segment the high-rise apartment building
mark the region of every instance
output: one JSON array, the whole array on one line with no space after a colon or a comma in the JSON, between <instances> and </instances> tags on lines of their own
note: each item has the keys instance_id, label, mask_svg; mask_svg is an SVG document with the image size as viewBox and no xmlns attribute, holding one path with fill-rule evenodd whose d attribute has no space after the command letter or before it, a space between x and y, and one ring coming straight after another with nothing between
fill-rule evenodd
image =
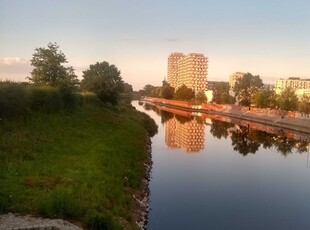
<instances>
[{"instance_id":1,"label":"high-rise apartment building","mask_svg":"<svg viewBox=\"0 0 310 230\"><path fill-rule=\"evenodd\" d=\"M275 90L277 94L279 94L285 89L289 87L295 90L295 91L298 96L303 96L301 95L305 94L310 96L310 79L305 79L295 78L291 77L293 78L283 79L277 80L275 86Z\"/></svg>"},{"instance_id":2,"label":"high-rise apartment building","mask_svg":"<svg viewBox=\"0 0 310 230\"><path fill-rule=\"evenodd\" d=\"M180 53L172 53L168 59L168 83L173 87L177 89L183 85L183 84L189 88L193 89L195 93L201 92L205 92L207 85L207 65L208 59L203 54L195 53L191 53L185 56L184 54Z\"/></svg>"},{"instance_id":3,"label":"high-rise apartment building","mask_svg":"<svg viewBox=\"0 0 310 230\"><path fill-rule=\"evenodd\" d=\"M229 78L229 85L231 89L234 88L235 85L237 80L243 77L245 73L241 72L236 72L232 74L231 74Z\"/></svg>"},{"instance_id":4,"label":"high-rise apartment building","mask_svg":"<svg viewBox=\"0 0 310 230\"><path fill-rule=\"evenodd\" d=\"M178 72L179 68L178 64L179 60L183 58L185 55L182 53L174 52L173 54L172 52L168 58L168 75L167 80L171 87L172 87L176 88L177 86Z\"/></svg>"}]
</instances>

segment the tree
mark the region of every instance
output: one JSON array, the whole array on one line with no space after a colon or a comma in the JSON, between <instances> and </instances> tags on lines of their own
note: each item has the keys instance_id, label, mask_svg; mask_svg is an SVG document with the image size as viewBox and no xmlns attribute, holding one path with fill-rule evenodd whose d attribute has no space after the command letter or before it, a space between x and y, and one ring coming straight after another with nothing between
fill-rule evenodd
<instances>
[{"instance_id":1,"label":"tree","mask_svg":"<svg viewBox=\"0 0 310 230\"><path fill-rule=\"evenodd\" d=\"M181 87L177 89L174 95L174 99L181 100L190 100L195 97L195 94L193 90L184 85L181 86Z\"/></svg>"},{"instance_id":2,"label":"tree","mask_svg":"<svg viewBox=\"0 0 310 230\"><path fill-rule=\"evenodd\" d=\"M73 67L64 67L63 64L68 62L65 56L59 49L59 46L55 43L50 43L46 46L49 48L36 48L31 60L31 64L34 68L31 73L31 77L27 78L36 85L46 86L75 89L79 82L76 75L75 75Z\"/></svg>"},{"instance_id":3,"label":"tree","mask_svg":"<svg viewBox=\"0 0 310 230\"><path fill-rule=\"evenodd\" d=\"M168 99L172 99L174 95L175 89L176 88L171 87L170 84L165 81L163 81L163 85L161 90L161 94L163 98Z\"/></svg>"},{"instance_id":4,"label":"tree","mask_svg":"<svg viewBox=\"0 0 310 230\"><path fill-rule=\"evenodd\" d=\"M240 104L246 106L250 106L253 101L253 98L255 94L263 85L263 83L259 76L260 75L255 75L255 76L250 73L246 73L243 77L237 80L234 89L233 89L235 93L236 97Z\"/></svg>"},{"instance_id":5,"label":"tree","mask_svg":"<svg viewBox=\"0 0 310 230\"><path fill-rule=\"evenodd\" d=\"M235 98L230 95L229 94L229 84L225 82L220 82L216 84L215 85L213 91L213 99L212 101L219 104L231 104L235 103Z\"/></svg>"},{"instance_id":6,"label":"tree","mask_svg":"<svg viewBox=\"0 0 310 230\"><path fill-rule=\"evenodd\" d=\"M306 114L310 114L310 96L305 95L304 94L300 100L299 105L299 111Z\"/></svg>"},{"instance_id":7,"label":"tree","mask_svg":"<svg viewBox=\"0 0 310 230\"><path fill-rule=\"evenodd\" d=\"M298 106L298 98L293 89L289 87L285 88L278 97L277 100L278 107L282 110L291 111L296 111Z\"/></svg>"},{"instance_id":8,"label":"tree","mask_svg":"<svg viewBox=\"0 0 310 230\"><path fill-rule=\"evenodd\" d=\"M276 106L276 95L274 90L269 87L265 87L267 88L260 90L256 92L253 98L253 103L257 106L255 107L262 108L275 108Z\"/></svg>"},{"instance_id":9,"label":"tree","mask_svg":"<svg viewBox=\"0 0 310 230\"><path fill-rule=\"evenodd\" d=\"M123 91L124 84L122 78L118 69L115 65L111 65L105 61L103 62L97 62L96 64L90 65L89 69L83 71L83 79L81 82L81 86L83 90L91 91L95 93L101 101L112 104L113 105L117 104L120 93Z\"/></svg>"},{"instance_id":10,"label":"tree","mask_svg":"<svg viewBox=\"0 0 310 230\"><path fill-rule=\"evenodd\" d=\"M204 92L203 91L199 91L201 92L198 92L195 98L197 103L203 103L207 102L207 98Z\"/></svg>"}]
</instances>

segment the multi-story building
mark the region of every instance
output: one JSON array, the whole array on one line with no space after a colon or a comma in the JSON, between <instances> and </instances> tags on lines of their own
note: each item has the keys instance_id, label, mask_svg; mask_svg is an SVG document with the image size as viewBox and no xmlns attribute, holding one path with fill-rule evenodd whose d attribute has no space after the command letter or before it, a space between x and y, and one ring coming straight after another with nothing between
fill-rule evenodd
<instances>
[{"instance_id":1,"label":"multi-story building","mask_svg":"<svg viewBox=\"0 0 310 230\"><path fill-rule=\"evenodd\" d=\"M171 87L172 87L176 88L177 84L178 74L178 64L179 60L183 58L185 55L182 53L174 52L173 54L172 52L168 58L168 75L167 80Z\"/></svg>"},{"instance_id":2,"label":"multi-story building","mask_svg":"<svg viewBox=\"0 0 310 230\"><path fill-rule=\"evenodd\" d=\"M310 79L303 79L292 77L291 78L285 79L281 79L276 81L275 88L276 94L280 94L283 90L289 87L295 90L296 94L300 97L304 94L310 96Z\"/></svg>"},{"instance_id":3,"label":"multi-story building","mask_svg":"<svg viewBox=\"0 0 310 230\"><path fill-rule=\"evenodd\" d=\"M168 83L177 89L183 85L187 86L189 88L193 89L196 94L201 91L205 92L207 85L207 65L208 59L203 54L195 53L191 53L185 56L184 54L180 53L172 53L168 59Z\"/></svg>"},{"instance_id":4,"label":"multi-story building","mask_svg":"<svg viewBox=\"0 0 310 230\"><path fill-rule=\"evenodd\" d=\"M236 72L232 74L231 74L229 78L229 85L231 89L234 88L235 85L237 80L243 77L245 73L241 72Z\"/></svg>"}]
</instances>

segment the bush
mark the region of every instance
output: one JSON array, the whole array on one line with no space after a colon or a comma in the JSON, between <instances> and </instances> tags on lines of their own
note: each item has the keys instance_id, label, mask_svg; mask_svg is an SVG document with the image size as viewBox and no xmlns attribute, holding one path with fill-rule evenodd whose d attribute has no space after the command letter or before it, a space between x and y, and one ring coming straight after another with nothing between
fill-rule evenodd
<instances>
[{"instance_id":1,"label":"bush","mask_svg":"<svg viewBox=\"0 0 310 230\"><path fill-rule=\"evenodd\" d=\"M19 83L16 83L7 81L5 82L0 82L0 118L13 118L17 117L26 113L29 106L29 95L26 89L26 87Z\"/></svg>"},{"instance_id":2,"label":"bush","mask_svg":"<svg viewBox=\"0 0 310 230\"><path fill-rule=\"evenodd\" d=\"M153 119L148 116L147 114L143 113L141 113L142 120L141 118L141 120L142 124L147 131L150 137L153 137L158 131L158 127Z\"/></svg>"},{"instance_id":3,"label":"bush","mask_svg":"<svg viewBox=\"0 0 310 230\"><path fill-rule=\"evenodd\" d=\"M62 96L58 89L49 87L41 87L39 88L32 88L31 97L31 109L37 111L52 112L56 112L62 109L63 107L63 101Z\"/></svg>"}]
</instances>

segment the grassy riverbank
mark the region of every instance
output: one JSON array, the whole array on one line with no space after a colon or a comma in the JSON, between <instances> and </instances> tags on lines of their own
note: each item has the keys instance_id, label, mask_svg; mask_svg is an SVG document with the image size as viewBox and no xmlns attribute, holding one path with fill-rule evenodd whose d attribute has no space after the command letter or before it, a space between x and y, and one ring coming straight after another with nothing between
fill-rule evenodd
<instances>
[{"instance_id":1,"label":"grassy riverbank","mask_svg":"<svg viewBox=\"0 0 310 230\"><path fill-rule=\"evenodd\" d=\"M147 158L147 151L146 147L148 140L146 133L146 128L153 133L156 125L145 115L127 107L109 107L105 106L93 96L84 98L84 103L73 111L60 111L56 113L32 112L26 116L15 120L0 120L0 213L14 212L23 214L28 213L55 218L62 218L80 222L92 229L116 229L120 228L133 229L137 228L134 211L136 207L132 194L140 191L145 172L144 162Z\"/></svg>"}]
</instances>

